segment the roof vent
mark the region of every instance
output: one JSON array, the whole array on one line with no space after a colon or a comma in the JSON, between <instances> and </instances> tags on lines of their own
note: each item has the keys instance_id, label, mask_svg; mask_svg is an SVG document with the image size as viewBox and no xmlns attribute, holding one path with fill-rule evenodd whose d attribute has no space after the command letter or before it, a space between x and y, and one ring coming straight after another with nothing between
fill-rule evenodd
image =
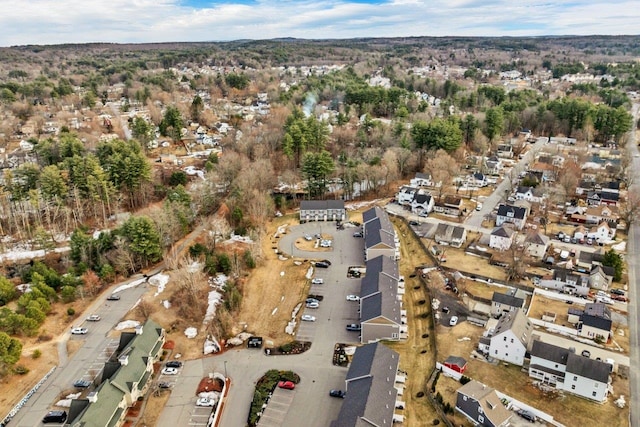
<instances>
[{"instance_id":1,"label":"roof vent","mask_svg":"<svg viewBox=\"0 0 640 427\"><path fill-rule=\"evenodd\" d=\"M90 403L94 403L97 402L98 398L98 394L96 391L92 391L87 395L87 399Z\"/></svg>"}]
</instances>

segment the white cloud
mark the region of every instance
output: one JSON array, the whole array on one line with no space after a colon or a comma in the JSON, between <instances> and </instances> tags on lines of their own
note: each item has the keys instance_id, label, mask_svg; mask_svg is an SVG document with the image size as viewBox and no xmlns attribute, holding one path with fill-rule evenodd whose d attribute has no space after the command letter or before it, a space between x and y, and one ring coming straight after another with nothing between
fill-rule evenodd
<instances>
[{"instance_id":1,"label":"white cloud","mask_svg":"<svg viewBox=\"0 0 640 427\"><path fill-rule=\"evenodd\" d=\"M628 0L612 1L594 0L545 2L533 0L430 0L392 0L376 4L333 0L323 2L311 1L264 0L253 3L219 3L205 9L186 8L181 0L26 0L22 2L0 0L0 45L108 42L215 41L241 39L261 39L279 37L320 38L385 37L400 36L472 36L594 34L636 34L640 12L636 2Z\"/></svg>"}]
</instances>

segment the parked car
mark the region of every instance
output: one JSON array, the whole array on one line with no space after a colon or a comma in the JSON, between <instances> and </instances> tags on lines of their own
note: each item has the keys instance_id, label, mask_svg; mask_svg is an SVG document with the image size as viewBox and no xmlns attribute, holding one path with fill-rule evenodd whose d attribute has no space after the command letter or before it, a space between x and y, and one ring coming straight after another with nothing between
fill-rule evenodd
<instances>
[{"instance_id":1,"label":"parked car","mask_svg":"<svg viewBox=\"0 0 640 427\"><path fill-rule=\"evenodd\" d=\"M92 314L85 319L88 321L100 321L101 319L101 317L100 316L96 314Z\"/></svg>"},{"instance_id":2,"label":"parked car","mask_svg":"<svg viewBox=\"0 0 640 427\"><path fill-rule=\"evenodd\" d=\"M625 296L626 294L626 292L624 290L620 289L610 289L610 293L612 294Z\"/></svg>"},{"instance_id":3,"label":"parked car","mask_svg":"<svg viewBox=\"0 0 640 427\"><path fill-rule=\"evenodd\" d=\"M178 372L178 368L166 367L160 372L164 375L176 375Z\"/></svg>"},{"instance_id":4,"label":"parked car","mask_svg":"<svg viewBox=\"0 0 640 427\"><path fill-rule=\"evenodd\" d=\"M292 390L295 388L295 384L291 381L279 381L278 386L280 388L291 390Z\"/></svg>"},{"instance_id":5,"label":"parked car","mask_svg":"<svg viewBox=\"0 0 640 427\"><path fill-rule=\"evenodd\" d=\"M310 241L314 239L313 238L311 235L307 234L306 235L305 233L304 238L306 241Z\"/></svg>"},{"instance_id":6,"label":"parked car","mask_svg":"<svg viewBox=\"0 0 640 427\"><path fill-rule=\"evenodd\" d=\"M262 337L252 336L254 337L250 337L247 341L247 347L250 348L262 348L263 343L263 339Z\"/></svg>"},{"instance_id":7,"label":"parked car","mask_svg":"<svg viewBox=\"0 0 640 427\"><path fill-rule=\"evenodd\" d=\"M165 367L172 368L178 368L182 367L182 363L181 361L173 360L174 361L170 361L165 364Z\"/></svg>"},{"instance_id":8,"label":"parked car","mask_svg":"<svg viewBox=\"0 0 640 427\"><path fill-rule=\"evenodd\" d=\"M67 414L66 411L56 410L52 411L50 411L46 414L42 420L42 423L56 423L60 424L65 422L67 418Z\"/></svg>"},{"instance_id":9,"label":"parked car","mask_svg":"<svg viewBox=\"0 0 640 427\"><path fill-rule=\"evenodd\" d=\"M75 327L71 329L71 334L77 335L81 335L89 333L87 328L77 327Z\"/></svg>"},{"instance_id":10,"label":"parked car","mask_svg":"<svg viewBox=\"0 0 640 427\"><path fill-rule=\"evenodd\" d=\"M159 382L158 384L158 388L165 389L170 389L172 385L168 382Z\"/></svg>"},{"instance_id":11,"label":"parked car","mask_svg":"<svg viewBox=\"0 0 640 427\"><path fill-rule=\"evenodd\" d=\"M121 299L120 295L112 294L108 297L107 296L107 300L112 301L117 301Z\"/></svg>"},{"instance_id":12,"label":"parked car","mask_svg":"<svg viewBox=\"0 0 640 427\"><path fill-rule=\"evenodd\" d=\"M611 299L614 300L622 302L627 302L627 297L622 295L614 294L612 296L611 294Z\"/></svg>"},{"instance_id":13,"label":"parked car","mask_svg":"<svg viewBox=\"0 0 640 427\"><path fill-rule=\"evenodd\" d=\"M310 315L306 314L304 315L302 315L301 320L304 321L315 322L316 319L315 316Z\"/></svg>"},{"instance_id":14,"label":"parked car","mask_svg":"<svg viewBox=\"0 0 640 427\"><path fill-rule=\"evenodd\" d=\"M458 321L458 317L456 316L452 316L450 319L449 324L451 326L453 326L457 325Z\"/></svg>"},{"instance_id":15,"label":"parked car","mask_svg":"<svg viewBox=\"0 0 640 427\"><path fill-rule=\"evenodd\" d=\"M590 351L586 350L583 350L581 353L581 355L585 357L590 358L591 354Z\"/></svg>"},{"instance_id":16,"label":"parked car","mask_svg":"<svg viewBox=\"0 0 640 427\"><path fill-rule=\"evenodd\" d=\"M196 402L196 406L207 407L212 407L215 405L216 401L212 399L205 397L199 397Z\"/></svg>"},{"instance_id":17,"label":"parked car","mask_svg":"<svg viewBox=\"0 0 640 427\"><path fill-rule=\"evenodd\" d=\"M449 308L445 306L445 307L442 308L442 312L446 314L450 312L450 309Z\"/></svg>"},{"instance_id":18,"label":"parked car","mask_svg":"<svg viewBox=\"0 0 640 427\"><path fill-rule=\"evenodd\" d=\"M315 285L320 285L324 283L324 280L321 278L316 278L312 279L311 283Z\"/></svg>"},{"instance_id":19,"label":"parked car","mask_svg":"<svg viewBox=\"0 0 640 427\"><path fill-rule=\"evenodd\" d=\"M357 237L359 238L363 237L363 233L361 232L354 232L353 235L353 237Z\"/></svg>"},{"instance_id":20,"label":"parked car","mask_svg":"<svg viewBox=\"0 0 640 427\"><path fill-rule=\"evenodd\" d=\"M525 410L519 410L517 413L523 418L531 422L535 422L536 420L536 416L530 412L529 412Z\"/></svg>"},{"instance_id":21,"label":"parked car","mask_svg":"<svg viewBox=\"0 0 640 427\"><path fill-rule=\"evenodd\" d=\"M481 203L477 203L475 210L477 211L481 211L483 207L483 204Z\"/></svg>"},{"instance_id":22,"label":"parked car","mask_svg":"<svg viewBox=\"0 0 640 427\"><path fill-rule=\"evenodd\" d=\"M319 303L320 301L318 299L314 298L310 298L312 297L305 299L305 303Z\"/></svg>"},{"instance_id":23,"label":"parked car","mask_svg":"<svg viewBox=\"0 0 640 427\"><path fill-rule=\"evenodd\" d=\"M409 220L409 225L413 226L417 226L421 224L420 223L416 221L412 221L414 220L410 221Z\"/></svg>"},{"instance_id":24,"label":"parked car","mask_svg":"<svg viewBox=\"0 0 640 427\"><path fill-rule=\"evenodd\" d=\"M306 308L316 309L319 308L319 303L317 302L309 302L311 303L306 303Z\"/></svg>"},{"instance_id":25,"label":"parked car","mask_svg":"<svg viewBox=\"0 0 640 427\"><path fill-rule=\"evenodd\" d=\"M346 396L346 392L342 390L332 389L334 390L330 390L329 395L332 397L343 398Z\"/></svg>"},{"instance_id":26,"label":"parked car","mask_svg":"<svg viewBox=\"0 0 640 427\"><path fill-rule=\"evenodd\" d=\"M361 325L359 324L349 324L346 326L346 330L349 331L361 331Z\"/></svg>"},{"instance_id":27,"label":"parked car","mask_svg":"<svg viewBox=\"0 0 640 427\"><path fill-rule=\"evenodd\" d=\"M77 388L87 388L91 385L91 381L80 379L78 380L74 381L73 386Z\"/></svg>"},{"instance_id":28,"label":"parked car","mask_svg":"<svg viewBox=\"0 0 640 427\"><path fill-rule=\"evenodd\" d=\"M360 299L360 297L356 295L347 295L346 298L347 301L359 301Z\"/></svg>"},{"instance_id":29,"label":"parked car","mask_svg":"<svg viewBox=\"0 0 640 427\"><path fill-rule=\"evenodd\" d=\"M317 268L328 268L329 266L330 265L325 262L322 261L316 262L315 265Z\"/></svg>"}]
</instances>

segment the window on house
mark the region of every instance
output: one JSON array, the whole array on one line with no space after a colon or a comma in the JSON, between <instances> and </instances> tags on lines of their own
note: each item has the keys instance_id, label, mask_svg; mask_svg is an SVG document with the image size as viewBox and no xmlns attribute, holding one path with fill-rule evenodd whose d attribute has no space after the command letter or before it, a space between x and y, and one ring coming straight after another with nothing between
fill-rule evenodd
<instances>
[{"instance_id":1,"label":"window on house","mask_svg":"<svg viewBox=\"0 0 640 427\"><path fill-rule=\"evenodd\" d=\"M577 376L574 376L573 379L573 381L577 381Z\"/></svg>"},{"instance_id":2,"label":"window on house","mask_svg":"<svg viewBox=\"0 0 640 427\"><path fill-rule=\"evenodd\" d=\"M597 395L596 391L593 391L592 393L592 397L596 397L596 393Z\"/></svg>"},{"instance_id":3,"label":"window on house","mask_svg":"<svg viewBox=\"0 0 640 427\"><path fill-rule=\"evenodd\" d=\"M468 399L468 398L465 394L463 397L463 401L467 401Z\"/></svg>"},{"instance_id":4,"label":"window on house","mask_svg":"<svg viewBox=\"0 0 640 427\"><path fill-rule=\"evenodd\" d=\"M503 341L507 342L505 341L507 341L507 337L505 337L507 336L503 337Z\"/></svg>"},{"instance_id":5,"label":"window on house","mask_svg":"<svg viewBox=\"0 0 640 427\"><path fill-rule=\"evenodd\" d=\"M598 388L598 383L594 383L594 387L597 388Z\"/></svg>"},{"instance_id":6,"label":"window on house","mask_svg":"<svg viewBox=\"0 0 640 427\"><path fill-rule=\"evenodd\" d=\"M508 357L509 356L508 353L505 353L505 357Z\"/></svg>"},{"instance_id":7,"label":"window on house","mask_svg":"<svg viewBox=\"0 0 640 427\"><path fill-rule=\"evenodd\" d=\"M574 386L573 384L571 387L572 390L575 390L576 388L575 384Z\"/></svg>"},{"instance_id":8,"label":"window on house","mask_svg":"<svg viewBox=\"0 0 640 427\"><path fill-rule=\"evenodd\" d=\"M493 352L497 355L498 354L498 350L497 349Z\"/></svg>"},{"instance_id":9,"label":"window on house","mask_svg":"<svg viewBox=\"0 0 640 427\"><path fill-rule=\"evenodd\" d=\"M479 415L481 416L478 416L478 419L479 423L483 423L484 421L484 420L483 416Z\"/></svg>"},{"instance_id":10,"label":"window on house","mask_svg":"<svg viewBox=\"0 0 640 427\"><path fill-rule=\"evenodd\" d=\"M481 406L478 406L478 411L481 415L483 412L483 410Z\"/></svg>"},{"instance_id":11,"label":"window on house","mask_svg":"<svg viewBox=\"0 0 640 427\"><path fill-rule=\"evenodd\" d=\"M512 343L514 343L514 339L513 338L509 341Z\"/></svg>"}]
</instances>

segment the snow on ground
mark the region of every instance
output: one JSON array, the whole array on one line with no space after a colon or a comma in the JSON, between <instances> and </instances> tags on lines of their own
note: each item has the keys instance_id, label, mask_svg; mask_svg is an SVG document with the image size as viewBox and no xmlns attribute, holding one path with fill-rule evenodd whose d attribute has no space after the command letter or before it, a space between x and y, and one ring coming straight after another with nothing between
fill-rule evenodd
<instances>
[{"instance_id":1,"label":"snow on ground","mask_svg":"<svg viewBox=\"0 0 640 427\"><path fill-rule=\"evenodd\" d=\"M252 239L248 236L245 236L232 234L227 242L234 242L249 243L253 243Z\"/></svg>"},{"instance_id":2,"label":"snow on ground","mask_svg":"<svg viewBox=\"0 0 640 427\"><path fill-rule=\"evenodd\" d=\"M140 325L140 321L130 320L126 320L117 324L115 328L117 330L121 330L134 328Z\"/></svg>"},{"instance_id":3,"label":"snow on ground","mask_svg":"<svg viewBox=\"0 0 640 427\"><path fill-rule=\"evenodd\" d=\"M619 252L624 252L626 249L626 241L624 241L617 244L613 245L612 246L613 249Z\"/></svg>"},{"instance_id":4,"label":"snow on ground","mask_svg":"<svg viewBox=\"0 0 640 427\"><path fill-rule=\"evenodd\" d=\"M309 267L305 276L306 279L311 279L313 275L314 270L313 267Z\"/></svg>"},{"instance_id":5,"label":"snow on ground","mask_svg":"<svg viewBox=\"0 0 640 427\"><path fill-rule=\"evenodd\" d=\"M41 258L45 256L45 250L29 250L25 248L16 248L0 255L0 262L10 261L14 262L16 261L28 259ZM52 252L59 253L65 253L70 251L70 247L66 246L65 247L55 248Z\"/></svg>"},{"instance_id":6,"label":"snow on ground","mask_svg":"<svg viewBox=\"0 0 640 427\"><path fill-rule=\"evenodd\" d=\"M164 300L163 299L162 304L165 308L165 309L169 309L171 306L171 302L170 304L169 300Z\"/></svg>"},{"instance_id":7,"label":"snow on ground","mask_svg":"<svg viewBox=\"0 0 640 427\"><path fill-rule=\"evenodd\" d=\"M208 306L203 320L203 324L207 324L211 322L211 321L215 316L217 305L221 303L222 299L222 294L215 290L211 290L208 295Z\"/></svg>"},{"instance_id":8,"label":"snow on ground","mask_svg":"<svg viewBox=\"0 0 640 427\"><path fill-rule=\"evenodd\" d=\"M349 210L357 210L364 207L381 203L384 199L376 199L371 201L355 202L347 204L345 204L345 208Z\"/></svg>"},{"instance_id":9,"label":"snow on ground","mask_svg":"<svg viewBox=\"0 0 640 427\"><path fill-rule=\"evenodd\" d=\"M147 281L147 279L143 277L143 278L135 280L129 283L125 284L122 285L116 288L112 293L115 294L119 292L123 291L127 289L133 288Z\"/></svg>"},{"instance_id":10,"label":"snow on ground","mask_svg":"<svg viewBox=\"0 0 640 427\"><path fill-rule=\"evenodd\" d=\"M187 338L191 339L196 337L198 333L198 332L197 328L193 327L189 327L185 329L184 333Z\"/></svg>"},{"instance_id":11,"label":"snow on ground","mask_svg":"<svg viewBox=\"0 0 640 427\"><path fill-rule=\"evenodd\" d=\"M169 275L168 275L160 273L153 276L148 279L148 283L152 285L153 286L157 286L157 290L154 295L154 296L158 296L159 294L163 292L169 280Z\"/></svg>"}]
</instances>

